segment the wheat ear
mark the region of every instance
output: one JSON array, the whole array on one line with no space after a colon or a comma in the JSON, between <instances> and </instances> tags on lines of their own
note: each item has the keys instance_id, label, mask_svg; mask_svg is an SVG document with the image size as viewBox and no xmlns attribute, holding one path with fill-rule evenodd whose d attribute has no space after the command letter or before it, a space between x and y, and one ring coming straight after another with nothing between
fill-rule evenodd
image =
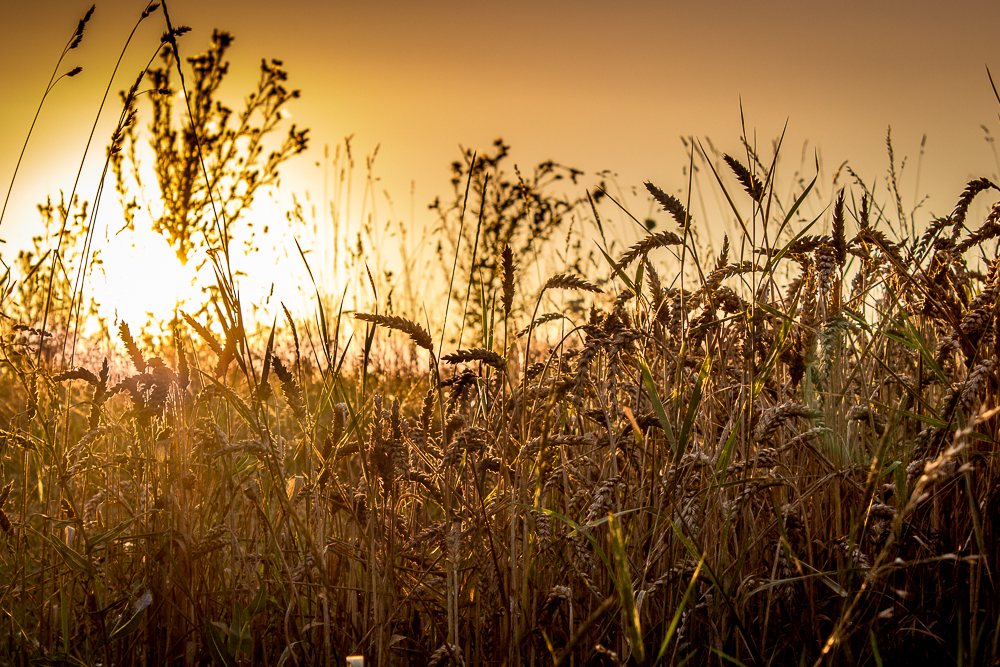
<instances>
[{"instance_id":1,"label":"wheat ear","mask_svg":"<svg viewBox=\"0 0 1000 667\"><path fill-rule=\"evenodd\" d=\"M542 291L550 289L579 289L600 294L604 293L602 289L573 274L557 274L548 279L543 286Z\"/></svg>"},{"instance_id":2,"label":"wheat ear","mask_svg":"<svg viewBox=\"0 0 1000 667\"><path fill-rule=\"evenodd\" d=\"M391 329L400 331L406 334L419 346L429 351L433 351L433 344L430 334L419 325L401 317L362 313L356 313L352 316L356 319L385 327Z\"/></svg>"}]
</instances>

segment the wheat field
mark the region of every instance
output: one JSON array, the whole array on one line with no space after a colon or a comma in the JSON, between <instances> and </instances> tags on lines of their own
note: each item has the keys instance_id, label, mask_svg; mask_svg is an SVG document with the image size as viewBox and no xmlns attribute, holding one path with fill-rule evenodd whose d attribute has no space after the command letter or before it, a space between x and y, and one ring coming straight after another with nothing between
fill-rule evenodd
<instances>
[{"instance_id":1,"label":"wheat field","mask_svg":"<svg viewBox=\"0 0 1000 667\"><path fill-rule=\"evenodd\" d=\"M86 203L70 199L43 209L59 246L24 254L3 277L0 326L0 663L16 665L342 665L353 655L372 665L768 665L999 664L1000 468L996 467L1000 187L985 177L969 182L949 216L920 222L905 212L894 180L881 190L855 177L825 201L813 179L783 198L774 181L778 154L763 158L744 140L740 157L699 153L740 232L713 252L698 234L714 221L694 219L680 184L644 184L656 218L636 243L588 246L537 282L535 252L561 246L571 214L588 215L604 236L600 208L620 204L601 186L574 200L553 195L552 184L583 175L548 163L526 178L503 173L505 144L455 163L454 204L438 203L451 321L427 322L373 299L365 311L319 293L314 314L251 322L231 269L230 227L252 206L253 191L309 143L305 130L280 125L280 108L296 98L278 61L262 63L258 105L235 111L213 106L231 36L217 32L207 52L185 58L184 29L171 27L155 50L163 65L146 69L122 97L123 111L106 157L127 217L129 148L142 139L136 120L138 91L149 87L163 212L155 227L185 257L206 248L217 284L155 333L130 322L100 321L101 334L84 336L80 321L98 317L83 296L90 238ZM236 164L225 156L243 140L284 134L273 151ZM200 92L192 108L170 108L178 87ZM68 55L84 37L88 13L62 53ZM242 183L227 192L205 183ZM151 3L140 21L163 9Z\"/></svg>"}]
</instances>

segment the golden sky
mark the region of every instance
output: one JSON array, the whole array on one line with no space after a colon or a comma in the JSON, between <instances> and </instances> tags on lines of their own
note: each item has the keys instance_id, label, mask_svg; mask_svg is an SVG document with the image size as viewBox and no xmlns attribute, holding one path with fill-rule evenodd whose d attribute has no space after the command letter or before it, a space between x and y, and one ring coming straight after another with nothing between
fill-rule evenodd
<instances>
[{"instance_id":1,"label":"golden sky","mask_svg":"<svg viewBox=\"0 0 1000 667\"><path fill-rule=\"evenodd\" d=\"M949 2L854 0L830 3L792 1L608 2L477 2L473 1L351 2L173 0L168 5L173 22L194 28L180 43L189 55L205 50L213 27L233 32L231 92L235 103L250 86L261 58L281 58L302 98L291 106L292 122L311 128L312 148L296 169L285 172L283 189L320 195L322 184L314 165L325 144L335 145L350 133L359 163L380 144L375 171L394 204L397 217L415 226L427 222L426 203L448 191L449 163L458 157L458 145L485 150L500 135L512 145L513 159L524 167L549 158L591 173L610 168L626 190L650 180L671 193L685 188L683 136L708 137L717 148L740 156L741 106L749 135L765 150L787 124L783 168L787 177L819 151L823 192L832 190L833 171L845 160L870 184L884 181L888 163L884 142L890 124L897 159L908 158L901 182L907 205L926 195L926 216L948 214L968 179L996 175L1000 168L982 125L997 135L999 104L987 80L987 65L1000 84L999 3L994 0ZM4 256L33 232L33 205L47 194L70 189L98 106L118 54L145 3L109 0L99 3L81 46L65 62L64 70L79 64L85 72L56 86L32 136L0 233L8 242ZM33 115L58 54L90 3L64 0L0 3L4 130L0 135L0 177L4 194ZM138 32L115 82L88 160L98 165L119 110L116 91L127 88L154 48L165 25L157 13ZM80 195L90 199L96 187L93 176L81 185ZM917 182L917 164L923 135L927 136Z\"/></svg>"}]
</instances>

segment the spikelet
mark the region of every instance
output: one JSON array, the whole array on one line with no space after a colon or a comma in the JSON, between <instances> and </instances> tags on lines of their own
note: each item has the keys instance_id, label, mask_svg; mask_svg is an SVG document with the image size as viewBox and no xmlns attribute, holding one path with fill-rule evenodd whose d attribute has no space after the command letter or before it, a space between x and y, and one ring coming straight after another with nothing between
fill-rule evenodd
<instances>
[{"instance_id":1,"label":"spikelet","mask_svg":"<svg viewBox=\"0 0 1000 667\"><path fill-rule=\"evenodd\" d=\"M563 601L572 599L572 589L567 586L560 586L556 585L550 590L539 610L539 619L541 623L547 624L553 622L553 617Z\"/></svg>"},{"instance_id":2,"label":"spikelet","mask_svg":"<svg viewBox=\"0 0 1000 667\"><path fill-rule=\"evenodd\" d=\"M85 503L84 508L83 523L86 528L92 528L98 526L98 507L105 499L107 495L105 491L102 490L90 497Z\"/></svg>"},{"instance_id":3,"label":"spikelet","mask_svg":"<svg viewBox=\"0 0 1000 667\"><path fill-rule=\"evenodd\" d=\"M224 525L220 524L211 528L202 536L194 541L191 552L193 557L200 557L225 546L229 541L225 538L226 528Z\"/></svg>"},{"instance_id":4,"label":"spikelet","mask_svg":"<svg viewBox=\"0 0 1000 667\"><path fill-rule=\"evenodd\" d=\"M636 258L653 249L662 247L682 244L682 239L674 233L666 230L648 236L635 244L626 252L615 266L615 270L620 270L631 264Z\"/></svg>"},{"instance_id":5,"label":"spikelet","mask_svg":"<svg viewBox=\"0 0 1000 667\"><path fill-rule=\"evenodd\" d=\"M292 582L304 582L308 580L315 565L315 560L311 552L306 552L306 553L301 563L295 568L291 570L290 575Z\"/></svg>"},{"instance_id":6,"label":"spikelet","mask_svg":"<svg viewBox=\"0 0 1000 667\"><path fill-rule=\"evenodd\" d=\"M763 186L757 177L754 175L736 159L727 154L723 154L723 159L733 171L741 184L754 201L760 203L763 197Z\"/></svg>"},{"instance_id":7,"label":"spikelet","mask_svg":"<svg viewBox=\"0 0 1000 667\"><path fill-rule=\"evenodd\" d=\"M819 301L825 307L828 303L828 298L835 281L835 272L837 265L837 250L830 244L825 242L818 247L814 253L815 268L818 281Z\"/></svg>"},{"instance_id":8,"label":"spikelet","mask_svg":"<svg viewBox=\"0 0 1000 667\"><path fill-rule=\"evenodd\" d=\"M509 245L506 245L502 254L503 276L502 290L503 288L502 302L505 316L509 316L511 312L512 308L514 292L514 268L512 251Z\"/></svg>"},{"instance_id":9,"label":"spikelet","mask_svg":"<svg viewBox=\"0 0 1000 667\"><path fill-rule=\"evenodd\" d=\"M186 354L183 343L178 337L176 340L176 347L178 359L178 382L179 386L182 390L186 390L190 383L190 371Z\"/></svg>"},{"instance_id":10,"label":"spikelet","mask_svg":"<svg viewBox=\"0 0 1000 667\"><path fill-rule=\"evenodd\" d=\"M353 317L359 320L375 324L407 334L416 345L429 351L433 352L433 344L430 334L419 325L401 317L362 313L354 313Z\"/></svg>"},{"instance_id":11,"label":"spikelet","mask_svg":"<svg viewBox=\"0 0 1000 667\"><path fill-rule=\"evenodd\" d=\"M646 269L646 277L650 292L650 303L655 313L664 299L664 293L660 279L655 267L651 264L647 264Z\"/></svg>"},{"instance_id":12,"label":"spikelet","mask_svg":"<svg viewBox=\"0 0 1000 667\"><path fill-rule=\"evenodd\" d=\"M76 446L72 449L72 454L74 454L85 448L107 432L107 427L98 427L90 430L81 437Z\"/></svg>"},{"instance_id":13,"label":"spikelet","mask_svg":"<svg viewBox=\"0 0 1000 667\"><path fill-rule=\"evenodd\" d=\"M620 484L620 476L614 476L603 481L596 488L592 496L591 502L585 515L584 523L589 524L601 518L614 509L615 499L615 493Z\"/></svg>"},{"instance_id":14,"label":"spikelet","mask_svg":"<svg viewBox=\"0 0 1000 667\"><path fill-rule=\"evenodd\" d=\"M540 316L533 321L531 325L517 332L515 337L519 339L526 335L529 331L538 327L543 324L553 321L564 319L566 317L559 313L547 313Z\"/></svg>"},{"instance_id":15,"label":"spikelet","mask_svg":"<svg viewBox=\"0 0 1000 667\"><path fill-rule=\"evenodd\" d=\"M886 426L886 419L866 405L854 405L847 411L846 420L849 422L863 422L869 424L874 431L880 436L884 433Z\"/></svg>"},{"instance_id":16,"label":"spikelet","mask_svg":"<svg viewBox=\"0 0 1000 667\"><path fill-rule=\"evenodd\" d=\"M130 357L137 372L141 374L146 370L146 363L132 335L126 322L122 321L119 327L119 335Z\"/></svg>"},{"instance_id":17,"label":"spikelet","mask_svg":"<svg viewBox=\"0 0 1000 667\"><path fill-rule=\"evenodd\" d=\"M705 278L704 285L698 290L696 298L701 298L702 294L706 295L710 300L714 297L723 280L733 275L732 268L728 265L729 245L728 236L725 236L722 250L717 259L714 270Z\"/></svg>"},{"instance_id":18,"label":"spikelet","mask_svg":"<svg viewBox=\"0 0 1000 667\"><path fill-rule=\"evenodd\" d=\"M596 569L597 565L589 543L585 536L578 531L571 534L569 539L573 548L573 563L584 582L593 586L591 578L592 574Z\"/></svg>"},{"instance_id":19,"label":"spikelet","mask_svg":"<svg viewBox=\"0 0 1000 667\"><path fill-rule=\"evenodd\" d=\"M265 356L262 366L261 376L257 388L257 395L260 401L267 401L272 395L272 391L268 381L273 353L273 345L275 328L273 325L266 346Z\"/></svg>"},{"instance_id":20,"label":"spikelet","mask_svg":"<svg viewBox=\"0 0 1000 667\"><path fill-rule=\"evenodd\" d=\"M829 242L831 237L824 235L806 235L800 237L785 248L785 256L793 258L813 251L825 242ZM756 249L757 254L772 256L776 254L781 249L775 248L769 249Z\"/></svg>"},{"instance_id":21,"label":"spikelet","mask_svg":"<svg viewBox=\"0 0 1000 667\"><path fill-rule=\"evenodd\" d=\"M618 295L612 305L612 312L619 314L619 317L623 315L627 317L627 313L624 312L624 305L636 295L630 290L624 288Z\"/></svg>"},{"instance_id":22,"label":"spikelet","mask_svg":"<svg viewBox=\"0 0 1000 667\"><path fill-rule=\"evenodd\" d=\"M339 403L334 406L334 412L335 416L333 437L335 445L342 437L348 426L349 411L346 403Z\"/></svg>"},{"instance_id":23,"label":"spikelet","mask_svg":"<svg viewBox=\"0 0 1000 667\"><path fill-rule=\"evenodd\" d=\"M295 353L296 364L297 366L300 358L300 344L295 323L287 307L282 303L281 305L293 337Z\"/></svg>"},{"instance_id":24,"label":"spikelet","mask_svg":"<svg viewBox=\"0 0 1000 667\"><path fill-rule=\"evenodd\" d=\"M76 367L52 376L52 382L60 382L75 379L81 379L96 387L99 383L98 377L88 370L82 367Z\"/></svg>"},{"instance_id":25,"label":"spikelet","mask_svg":"<svg viewBox=\"0 0 1000 667\"><path fill-rule=\"evenodd\" d=\"M95 10L96 5L92 5L83 18L79 21L75 32L68 47L69 50L77 48L82 41L84 31Z\"/></svg>"},{"instance_id":26,"label":"spikelet","mask_svg":"<svg viewBox=\"0 0 1000 667\"><path fill-rule=\"evenodd\" d=\"M976 244L980 244L993 238L1000 236L1000 202L994 203L991 211L983 224L972 234L962 242L956 246L956 252L960 254L964 252Z\"/></svg>"},{"instance_id":27,"label":"spikelet","mask_svg":"<svg viewBox=\"0 0 1000 667\"><path fill-rule=\"evenodd\" d=\"M275 372L282 386L282 389L287 402L297 420L303 422L306 416L305 410L303 404L301 391L297 385L291 372L287 370L281 360L276 356L271 356L271 362Z\"/></svg>"},{"instance_id":28,"label":"spikelet","mask_svg":"<svg viewBox=\"0 0 1000 667\"><path fill-rule=\"evenodd\" d=\"M451 388L450 396L448 404L448 413L455 411L457 405L468 397L473 387L476 387L478 376L476 372L470 369L466 369L441 382L442 387L447 386Z\"/></svg>"},{"instance_id":29,"label":"spikelet","mask_svg":"<svg viewBox=\"0 0 1000 667\"><path fill-rule=\"evenodd\" d=\"M978 343L980 339L987 329L993 316L994 304L988 301L980 303L974 308L965 313L960 324L960 329L963 336L974 346Z\"/></svg>"},{"instance_id":30,"label":"spikelet","mask_svg":"<svg viewBox=\"0 0 1000 667\"><path fill-rule=\"evenodd\" d=\"M461 648L454 644L446 644L441 646L432 653L426 667L443 667L452 662L457 667L466 667Z\"/></svg>"},{"instance_id":31,"label":"spikelet","mask_svg":"<svg viewBox=\"0 0 1000 667\"><path fill-rule=\"evenodd\" d=\"M842 267L846 261L847 251L847 247L845 234L844 203L844 189L842 188L836 201L834 208L832 227L832 244L835 251L838 264Z\"/></svg>"},{"instance_id":32,"label":"spikelet","mask_svg":"<svg viewBox=\"0 0 1000 667\"><path fill-rule=\"evenodd\" d=\"M784 526L784 531L794 554L803 554L806 542L806 534L805 525L799 511L794 504L786 504L781 509Z\"/></svg>"},{"instance_id":33,"label":"spikelet","mask_svg":"<svg viewBox=\"0 0 1000 667\"><path fill-rule=\"evenodd\" d=\"M462 545L462 521L452 521L448 531L444 538L444 544L446 553L446 557L450 563L456 567L460 566L462 561L461 549Z\"/></svg>"},{"instance_id":34,"label":"spikelet","mask_svg":"<svg viewBox=\"0 0 1000 667\"><path fill-rule=\"evenodd\" d=\"M955 226L955 233L957 236L959 229L963 226L970 206L975 197L980 193L990 188L1000 190L1000 188L991 181L985 177L969 181L961 195L951 216L951 219Z\"/></svg>"},{"instance_id":35,"label":"spikelet","mask_svg":"<svg viewBox=\"0 0 1000 667\"><path fill-rule=\"evenodd\" d=\"M176 44L176 37L179 37L191 31L190 26L176 26L172 30L166 31L161 35L161 44Z\"/></svg>"},{"instance_id":36,"label":"spikelet","mask_svg":"<svg viewBox=\"0 0 1000 667\"><path fill-rule=\"evenodd\" d=\"M497 353L490 350L476 348L465 350L458 350L450 354L442 356L442 360L450 364L467 363L473 361L481 361L499 371L505 371L506 367L506 361Z\"/></svg>"},{"instance_id":37,"label":"spikelet","mask_svg":"<svg viewBox=\"0 0 1000 667\"><path fill-rule=\"evenodd\" d=\"M324 489L330 474L329 459L334 446L338 445L342 438L346 429L348 416L347 404L339 403L334 407L333 428L332 434L329 434L324 441L321 453L322 459L321 461L322 471L318 479L318 485Z\"/></svg>"},{"instance_id":38,"label":"spikelet","mask_svg":"<svg viewBox=\"0 0 1000 667\"><path fill-rule=\"evenodd\" d=\"M824 427L814 427L803 432L787 441L782 447L782 449L790 449L808 441L821 435L831 433L831 429Z\"/></svg>"},{"instance_id":39,"label":"spikelet","mask_svg":"<svg viewBox=\"0 0 1000 667\"><path fill-rule=\"evenodd\" d=\"M432 389L427 392L424 399L420 416L420 425L423 435L425 443L429 437L429 433L435 400L435 391Z\"/></svg>"},{"instance_id":40,"label":"spikelet","mask_svg":"<svg viewBox=\"0 0 1000 667\"><path fill-rule=\"evenodd\" d=\"M748 260L745 260L739 263L733 263L715 270L706 281L715 284L719 284L723 280L730 277L754 272L761 271L761 267ZM694 307L694 303L688 303L689 309Z\"/></svg>"},{"instance_id":41,"label":"spikelet","mask_svg":"<svg viewBox=\"0 0 1000 667\"><path fill-rule=\"evenodd\" d=\"M367 501L368 491L368 485L365 477L361 477L353 494L353 508L358 521L363 527L367 524L369 516L369 510Z\"/></svg>"},{"instance_id":42,"label":"spikelet","mask_svg":"<svg viewBox=\"0 0 1000 667\"><path fill-rule=\"evenodd\" d=\"M719 308L728 314L733 314L746 311L750 305L745 301L730 288L725 286L719 286L715 292L714 297Z\"/></svg>"},{"instance_id":43,"label":"spikelet","mask_svg":"<svg viewBox=\"0 0 1000 667\"><path fill-rule=\"evenodd\" d=\"M724 234L723 246L716 261L715 270L720 270L726 267L729 261L730 242L728 236Z\"/></svg>"},{"instance_id":44,"label":"spikelet","mask_svg":"<svg viewBox=\"0 0 1000 667\"><path fill-rule=\"evenodd\" d=\"M230 330L226 332L226 346L221 350L214 373L218 377L224 376L226 373L230 364L235 357L237 349L237 339L234 331Z\"/></svg>"},{"instance_id":45,"label":"spikelet","mask_svg":"<svg viewBox=\"0 0 1000 667\"><path fill-rule=\"evenodd\" d=\"M537 534L538 546L539 552L545 552L551 547L552 541L552 532L551 517L548 513L538 510L535 511L535 523Z\"/></svg>"},{"instance_id":46,"label":"spikelet","mask_svg":"<svg viewBox=\"0 0 1000 667\"><path fill-rule=\"evenodd\" d=\"M181 313L186 322L203 338L216 355L222 356L223 352L223 348L215 337L208 328L202 325L185 312L181 310Z\"/></svg>"},{"instance_id":47,"label":"spikelet","mask_svg":"<svg viewBox=\"0 0 1000 667\"><path fill-rule=\"evenodd\" d=\"M40 339L52 338L52 333L34 328L23 324L14 324L11 328L11 332L25 332L26 334L30 334L39 338Z\"/></svg>"},{"instance_id":48,"label":"spikelet","mask_svg":"<svg viewBox=\"0 0 1000 667\"><path fill-rule=\"evenodd\" d=\"M770 437L785 420L798 416L813 418L817 416L815 412L803 404L791 401L786 402L771 408L763 413L754 431L754 439L760 443Z\"/></svg>"},{"instance_id":49,"label":"spikelet","mask_svg":"<svg viewBox=\"0 0 1000 667\"><path fill-rule=\"evenodd\" d=\"M864 243L874 245L880 249L883 254L887 257L897 270L905 271L906 263L901 256L897 245L888 240L884 233L869 227L862 227L856 239Z\"/></svg>"},{"instance_id":50,"label":"spikelet","mask_svg":"<svg viewBox=\"0 0 1000 667\"><path fill-rule=\"evenodd\" d=\"M672 215L680 226L683 227L689 223L690 219L686 210L679 200L672 196L664 192L650 182L644 182L646 188L657 202L662 206L664 210Z\"/></svg>"},{"instance_id":51,"label":"spikelet","mask_svg":"<svg viewBox=\"0 0 1000 667\"><path fill-rule=\"evenodd\" d=\"M457 413L449 416L446 421L444 429L444 440L447 444L451 439L452 435L461 430L466 426L466 421L463 415Z\"/></svg>"},{"instance_id":52,"label":"spikelet","mask_svg":"<svg viewBox=\"0 0 1000 667\"><path fill-rule=\"evenodd\" d=\"M573 274L558 274L549 278L543 286L542 291L550 289L578 289L600 294L604 293L602 289Z\"/></svg>"},{"instance_id":53,"label":"spikelet","mask_svg":"<svg viewBox=\"0 0 1000 667\"><path fill-rule=\"evenodd\" d=\"M3 506L8 498L14 482L9 482L0 492L0 529L5 533L11 532L12 528L11 522L3 510Z\"/></svg>"},{"instance_id":54,"label":"spikelet","mask_svg":"<svg viewBox=\"0 0 1000 667\"><path fill-rule=\"evenodd\" d=\"M952 225L953 221L951 217L939 217L934 219L921 236L920 240L916 247L918 251L922 250L926 248L937 239L939 235L944 228Z\"/></svg>"},{"instance_id":55,"label":"spikelet","mask_svg":"<svg viewBox=\"0 0 1000 667\"><path fill-rule=\"evenodd\" d=\"M959 397L959 401L962 407L968 412L972 412L976 406L982 390L986 385L987 379L992 372L996 364L996 360L992 358L984 361L973 368L961 389Z\"/></svg>"},{"instance_id":56,"label":"spikelet","mask_svg":"<svg viewBox=\"0 0 1000 667\"><path fill-rule=\"evenodd\" d=\"M437 521L424 528L415 536L406 543L403 548L404 552L417 553L424 551L429 551L438 548L444 551L443 539L444 539L444 521Z\"/></svg>"}]
</instances>

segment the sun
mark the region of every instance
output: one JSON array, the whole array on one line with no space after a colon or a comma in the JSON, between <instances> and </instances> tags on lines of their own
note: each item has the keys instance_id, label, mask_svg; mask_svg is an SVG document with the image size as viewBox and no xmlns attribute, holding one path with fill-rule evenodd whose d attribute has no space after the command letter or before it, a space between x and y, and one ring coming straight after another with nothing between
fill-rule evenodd
<instances>
[{"instance_id":1,"label":"sun","mask_svg":"<svg viewBox=\"0 0 1000 667\"><path fill-rule=\"evenodd\" d=\"M203 277L199 276L193 263L182 264L165 238L137 222L134 229L125 228L118 232L109 234L103 247L99 248L100 270L94 273L93 295L99 306L101 316L113 321L123 321L138 326L151 322L166 322L172 319L177 309L204 299Z\"/></svg>"},{"instance_id":2,"label":"sun","mask_svg":"<svg viewBox=\"0 0 1000 667\"><path fill-rule=\"evenodd\" d=\"M134 327L168 324L180 310L196 313L212 298L209 288L218 285L213 263L202 249L195 251L183 265L165 236L153 231L149 215L136 215L132 228L114 229L119 220L112 216L95 242L96 260L89 282L89 293L98 304L98 313L106 321L112 323L125 322ZM225 265L242 305L249 309L243 315L268 321L285 306L298 315L306 305L311 291L303 292L304 287L311 283L301 258L294 250L293 230L276 225L266 239L248 245L242 237L247 235L251 220L254 228L263 228L264 221L282 219L278 202L261 201L240 221L238 239L232 239L229 247L232 255Z\"/></svg>"}]
</instances>

